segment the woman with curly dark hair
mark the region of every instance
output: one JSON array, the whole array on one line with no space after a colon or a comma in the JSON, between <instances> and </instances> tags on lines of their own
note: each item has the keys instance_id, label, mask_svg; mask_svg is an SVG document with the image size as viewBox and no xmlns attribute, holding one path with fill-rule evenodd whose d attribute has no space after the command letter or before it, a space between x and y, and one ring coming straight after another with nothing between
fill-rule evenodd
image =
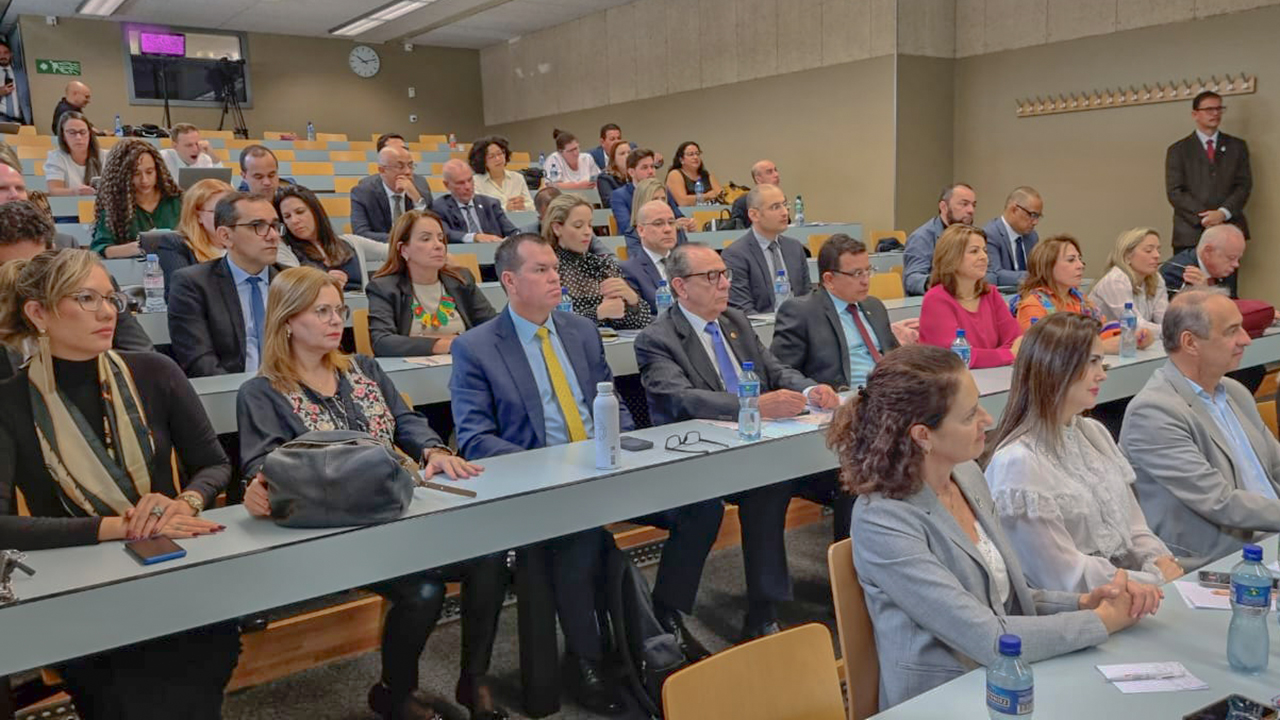
<instances>
[{"instance_id":1,"label":"woman with curly dark hair","mask_svg":"<svg viewBox=\"0 0 1280 720\"><path fill-rule=\"evenodd\" d=\"M502 202L505 211L530 211L534 209L533 200L524 174L506 168L512 156L509 143L505 137L499 136L484 137L474 142L469 153L468 162L475 175L475 193L492 197Z\"/></svg>"},{"instance_id":2,"label":"woman with curly dark hair","mask_svg":"<svg viewBox=\"0 0 1280 720\"><path fill-rule=\"evenodd\" d=\"M1025 659L1035 661L1103 643L1109 634L1136 623L1123 569L1111 581L1085 594L1030 589L997 517L984 475L974 460L983 453L985 432L993 420L980 403L978 387L962 361L947 349L915 344L886 353L856 397L838 409L826 439L839 458L844 488L858 495L852 521L853 558L874 630L881 671L879 704L882 710L996 660L996 638L1005 633L1020 635Z\"/></svg>"},{"instance_id":3,"label":"woman with curly dark hair","mask_svg":"<svg viewBox=\"0 0 1280 720\"><path fill-rule=\"evenodd\" d=\"M139 254L138 234L155 229L172 229L179 226L181 211L181 191L170 175L158 149L142 139L130 138L119 141L107 157L95 205L96 228L90 249L107 258L133 257Z\"/></svg>"},{"instance_id":4,"label":"woman with curly dark hair","mask_svg":"<svg viewBox=\"0 0 1280 720\"><path fill-rule=\"evenodd\" d=\"M336 278L343 286L344 292L360 291L363 285L363 271L353 246L334 231L329 217L316 195L307 188L295 184L281 186L274 196L275 210L287 229L282 238L302 265L315 267Z\"/></svg>"}]
</instances>

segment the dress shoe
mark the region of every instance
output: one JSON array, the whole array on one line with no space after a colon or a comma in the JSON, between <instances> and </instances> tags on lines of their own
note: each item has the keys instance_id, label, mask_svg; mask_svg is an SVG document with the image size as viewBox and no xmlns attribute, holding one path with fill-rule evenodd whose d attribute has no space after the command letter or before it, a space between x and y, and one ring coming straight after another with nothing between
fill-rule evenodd
<instances>
[{"instance_id":1,"label":"dress shoe","mask_svg":"<svg viewBox=\"0 0 1280 720\"><path fill-rule=\"evenodd\" d=\"M568 661L574 696L578 703L591 712L601 715L617 715L625 712L627 706L620 690L612 679L608 677L600 663L570 656Z\"/></svg>"},{"instance_id":2,"label":"dress shoe","mask_svg":"<svg viewBox=\"0 0 1280 720\"><path fill-rule=\"evenodd\" d=\"M440 716L429 706L421 702L411 694L396 698L389 689L381 682L371 688L368 697L368 701L371 708L377 715L385 720L441 720Z\"/></svg>"},{"instance_id":3,"label":"dress shoe","mask_svg":"<svg viewBox=\"0 0 1280 720\"><path fill-rule=\"evenodd\" d=\"M782 629L776 618L759 624L746 624L742 630L741 643L782 632Z\"/></svg>"},{"instance_id":4,"label":"dress shoe","mask_svg":"<svg viewBox=\"0 0 1280 720\"><path fill-rule=\"evenodd\" d=\"M675 637L682 652L689 662L696 662L712 655L684 625L680 611L655 608L656 616L661 626Z\"/></svg>"},{"instance_id":5,"label":"dress shoe","mask_svg":"<svg viewBox=\"0 0 1280 720\"><path fill-rule=\"evenodd\" d=\"M507 711L494 703L487 679L481 678L472 679L460 678L456 687L455 698L458 703L470 710L470 720L509 720L509 715Z\"/></svg>"}]
</instances>

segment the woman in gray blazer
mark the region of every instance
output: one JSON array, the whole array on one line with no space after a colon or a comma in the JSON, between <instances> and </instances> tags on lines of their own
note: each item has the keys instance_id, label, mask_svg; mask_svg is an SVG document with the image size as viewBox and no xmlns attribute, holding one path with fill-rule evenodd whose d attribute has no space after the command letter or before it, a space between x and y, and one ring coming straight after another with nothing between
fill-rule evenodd
<instances>
[{"instance_id":1,"label":"woman in gray blazer","mask_svg":"<svg viewBox=\"0 0 1280 720\"><path fill-rule=\"evenodd\" d=\"M859 496L853 514L854 561L874 629L880 666L880 708L887 708L995 660L997 636L1008 632L1022 637L1024 658L1033 662L1094 645L1135 622L1123 569L1112 582L1085 594L1032 590L1025 581L1016 557L1002 532L984 476L974 461L982 452L991 417L980 405L977 384L961 360L947 349L915 344L887 353L854 399L839 408L827 440L840 458L842 480L847 490Z\"/></svg>"}]
</instances>

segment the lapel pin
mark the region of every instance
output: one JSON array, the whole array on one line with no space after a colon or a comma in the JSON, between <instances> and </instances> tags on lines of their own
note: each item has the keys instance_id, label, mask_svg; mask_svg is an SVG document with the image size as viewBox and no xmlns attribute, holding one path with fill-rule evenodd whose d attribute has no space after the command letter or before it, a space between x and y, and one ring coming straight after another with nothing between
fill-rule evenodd
<instances>
[{"instance_id":1,"label":"lapel pin","mask_svg":"<svg viewBox=\"0 0 1280 720\"><path fill-rule=\"evenodd\" d=\"M738 338L738 334L734 331L730 331L729 336L731 340L735 340Z\"/></svg>"}]
</instances>

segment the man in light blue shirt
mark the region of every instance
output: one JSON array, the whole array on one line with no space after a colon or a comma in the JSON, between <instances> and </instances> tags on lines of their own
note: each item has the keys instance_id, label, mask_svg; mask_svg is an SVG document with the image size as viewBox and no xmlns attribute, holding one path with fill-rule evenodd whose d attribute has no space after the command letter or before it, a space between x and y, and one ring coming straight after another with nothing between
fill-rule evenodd
<instances>
[{"instance_id":1,"label":"man in light blue shirt","mask_svg":"<svg viewBox=\"0 0 1280 720\"><path fill-rule=\"evenodd\" d=\"M580 417L585 420L591 417L591 412L587 405L576 373L566 371L574 367L567 355L555 323L548 321L538 324L524 318L509 305L507 309L536 383L543 411L547 445L570 443L569 431L549 376L546 362L543 355L542 342L536 332L541 328L547 328L550 343L566 378ZM592 423L583 422L588 437L593 437Z\"/></svg>"},{"instance_id":2,"label":"man in light blue shirt","mask_svg":"<svg viewBox=\"0 0 1280 720\"><path fill-rule=\"evenodd\" d=\"M263 266L257 273L251 273L241 268L229 254L224 258L230 271L240 302L242 317L245 324L245 373L256 373L260 363L262 341L265 323L265 311L269 280L269 266Z\"/></svg>"}]
</instances>

